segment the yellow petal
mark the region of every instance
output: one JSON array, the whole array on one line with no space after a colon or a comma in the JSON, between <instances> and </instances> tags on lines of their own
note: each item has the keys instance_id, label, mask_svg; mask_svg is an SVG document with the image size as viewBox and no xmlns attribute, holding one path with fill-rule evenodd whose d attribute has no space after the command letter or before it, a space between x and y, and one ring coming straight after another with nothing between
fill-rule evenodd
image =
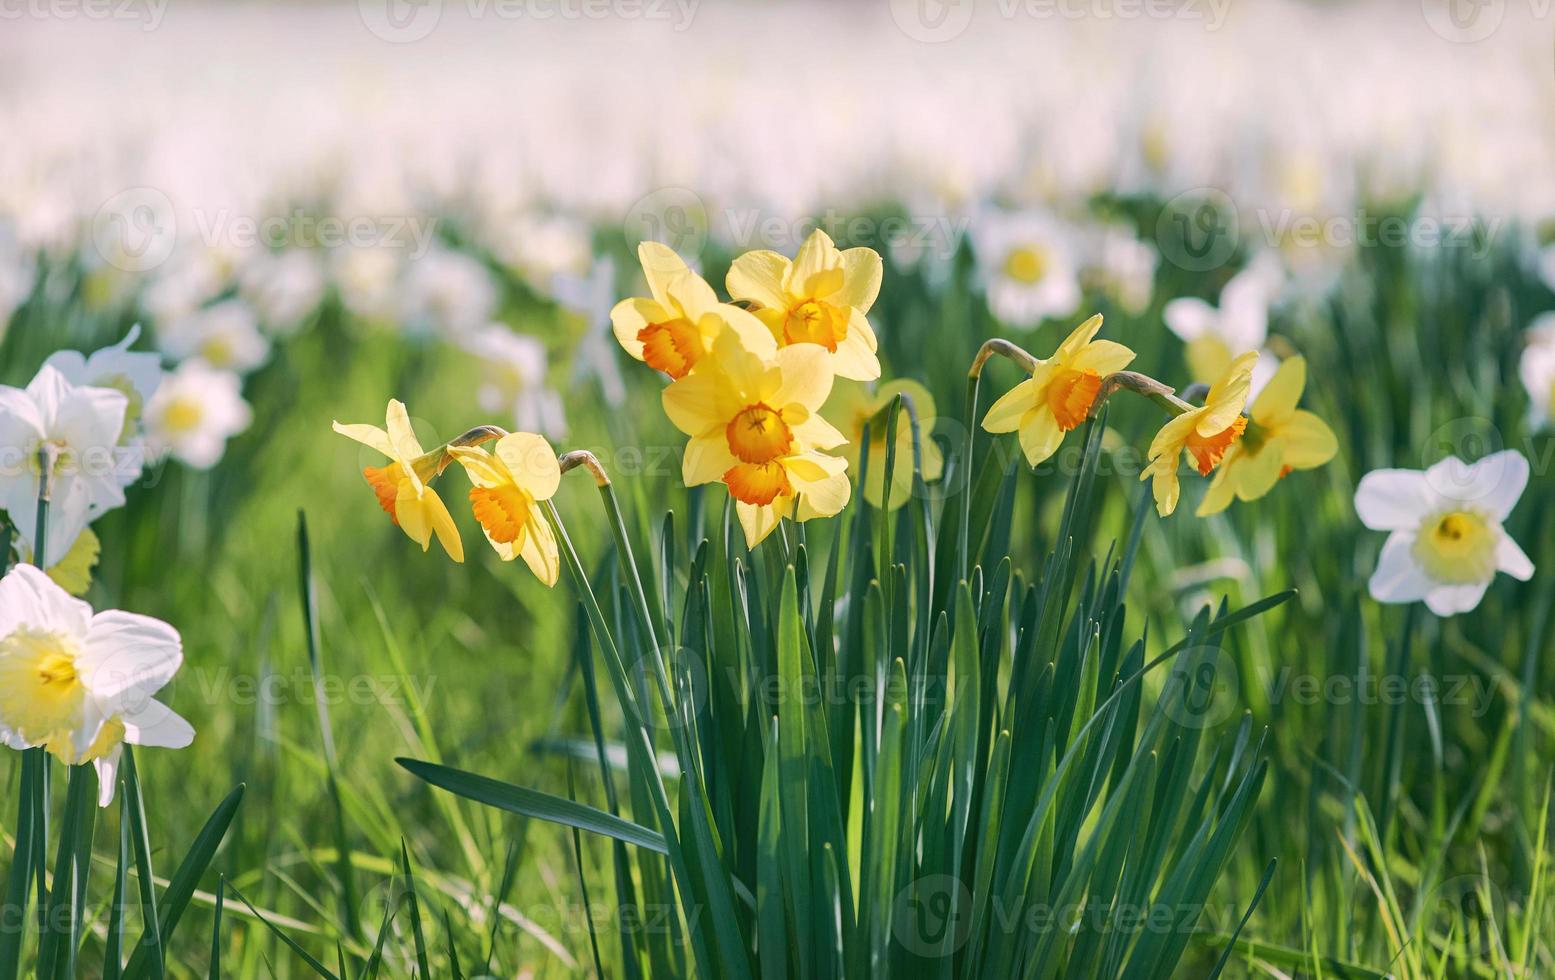
<instances>
[{"instance_id":1,"label":"yellow petal","mask_svg":"<svg viewBox=\"0 0 1555 980\"><path fill-rule=\"evenodd\" d=\"M877 379L883 373L878 357L870 343L873 333L866 334L857 329L861 315L855 314L853 323L831 357L831 367L837 376L853 380L867 381Z\"/></svg>"},{"instance_id":2,"label":"yellow petal","mask_svg":"<svg viewBox=\"0 0 1555 980\"><path fill-rule=\"evenodd\" d=\"M470 481L478 487L494 487L508 482L508 476L500 461L481 446L450 446L449 452L463 467Z\"/></svg>"},{"instance_id":3,"label":"yellow petal","mask_svg":"<svg viewBox=\"0 0 1555 980\"><path fill-rule=\"evenodd\" d=\"M723 328L731 329L739 338L741 346L747 351L765 359L772 359L778 350L774 335L767 325L750 312L729 304L721 304L716 307L712 314Z\"/></svg>"},{"instance_id":4,"label":"yellow petal","mask_svg":"<svg viewBox=\"0 0 1555 980\"><path fill-rule=\"evenodd\" d=\"M533 573L548 587L554 587L559 577L559 549L549 524L537 512L527 526L520 554Z\"/></svg>"},{"instance_id":5,"label":"yellow petal","mask_svg":"<svg viewBox=\"0 0 1555 980\"><path fill-rule=\"evenodd\" d=\"M367 424L343 424L336 421L331 424L335 432L369 447L392 459L396 453L387 433L375 426Z\"/></svg>"},{"instance_id":6,"label":"yellow petal","mask_svg":"<svg viewBox=\"0 0 1555 980\"><path fill-rule=\"evenodd\" d=\"M716 310L721 304L714 290L701 276L691 270L687 269L667 282L667 288L673 304L684 312L688 319L695 321L707 314Z\"/></svg>"},{"instance_id":7,"label":"yellow petal","mask_svg":"<svg viewBox=\"0 0 1555 980\"><path fill-rule=\"evenodd\" d=\"M775 403L771 406L779 409L790 404L798 404L813 412L819 411L830 392L833 381L833 368L831 357L823 347L815 344L795 344L779 349L774 359L781 372L781 384L772 396Z\"/></svg>"},{"instance_id":8,"label":"yellow petal","mask_svg":"<svg viewBox=\"0 0 1555 980\"><path fill-rule=\"evenodd\" d=\"M982 428L991 433L1004 433L1016 430L1027 413L1034 411L1038 404L1041 393L1040 386L1036 380L1028 378L1017 385L998 399L989 409L982 422Z\"/></svg>"},{"instance_id":9,"label":"yellow petal","mask_svg":"<svg viewBox=\"0 0 1555 980\"><path fill-rule=\"evenodd\" d=\"M1196 516L1204 517L1223 512L1236 495L1228 476L1232 471L1233 465L1229 459L1217 469L1205 495L1196 511Z\"/></svg>"},{"instance_id":10,"label":"yellow petal","mask_svg":"<svg viewBox=\"0 0 1555 980\"><path fill-rule=\"evenodd\" d=\"M1024 417L1018 430L1019 440L1029 464L1035 467L1051 457L1063 440L1064 433L1050 407L1044 403Z\"/></svg>"},{"instance_id":11,"label":"yellow petal","mask_svg":"<svg viewBox=\"0 0 1555 980\"><path fill-rule=\"evenodd\" d=\"M800 246L787 277L786 292L798 296L822 296L832 293L841 285L842 279L840 271L841 257L832 240L823 230L815 229ZM839 270L835 277L826 275L831 270Z\"/></svg>"},{"instance_id":12,"label":"yellow petal","mask_svg":"<svg viewBox=\"0 0 1555 980\"><path fill-rule=\"evenodd\" d=\"M746 538L748 548L753 549L763 540L775 530L780 522L780 514L774 505L758 505L736 502L735 509Z\"/></svg>"},{"instance_id":13,"label":"yellow petal","mask_svg":"<svg viewBox=\"0 0 1555 980\"><path fill-rule=\"evenodd\" d=\"M880 255L871 248L856 247L840 252L844 281L841 289L830 297L831 302L848 305L862 313L868 311L877 298L883 277L883 265Z\"/></svg>"},{"instance_id":14,"label":"yellow petal","mask_svg":"<svg viewBox=\"0 0 1555 980\"><path fill-rule=\"evenodd\" d=\"M802 449L813 449L830 450L848 444L848 438L829 421L819 414L811 414L803 421L791 427L794 438ZM906 431L908 427L905 418L901 424L902 432Z\"/></svg>"},{"instance_id":15,"label":"yellow petal","mask_svg":"<svg viewBox=\"0 0 1555 980\"><path fill-rule=\"evenodd\" d=\"M682 432L691 436L700 436L728 422L718 412L718 392L719 380L714 374L695 372L674 382L664 389L661 398L664 409L671 422Z\"/></svg>"},{"instance_id":16,"label":"yellow petal","mask_svg":"<svg viewBox=\"0 0 1555 980\"><path fill-rule=\"evenodd\" d=\"M1237 447L1233 446L1222 463L1222 467L1229 466L1231 472L1227 479L1234 487L1238 498L1245 501L1255 500L1269 493L1280 479L1285 463L1285 446L1281 438L1270 438L1265 441L1257 453L1235 452Z\"/></svg>"},{"instance_id":17,"label":"yellow petal","mask_svg":"<svg viewBox=\"0 0 1555 980\"><path fill-rule=\"evenodd\" d=\"M553 496L559 485L561 474L555 451L544 437L531 433L515 432L501 438L496 444L495 454L505 465L514 483L537 500L546 500Z\"/></svg>"},{"instance_id":18,"label":"yellow petal","mask_svg":"<svg viewBox=\"0 0 1555 980\"><path fill-rule=\"evenodd\" d=\"M791 262L776 251L758 250L745 253L735 259L726 278L726 289L733 300L752 302L779 311L780 317L788 305L783 286Z\"/></svg>"},{"instance_id":19,"label":"yellow petal","mask_svg":"<svg viewBox=\"0 0 1555 980\"><path fill-rule=\"evenodd\" d=\"M1177 473L1178 456L1174 454L1169 463L1164 459L1154 464L1146 470L1142 477L1152 477L1152 491L1158 515L1164 517L1174 512L1180 496L1180 490Z\"/></svg>"},{"instance_id":20,"label":"yellow petal","mask_svg":"<svg viewBox=\"0 0 1555 980\"><path fill-rule=\"evenodd\" d=\"M403 403L396 399L389 402L386 414L386 429L389 440L394 450L392 457L407 463L424 454L423 450L413 431L406 407ZM413 478L419 487L419 478L412 474Z\"/></svg>"},{"instance_id":21,"label":"yellow petal","mask_svg":"<svg viewBox=\"0 0 1555 980\"><path fill-rule=\"evenodd\" d=\"M398 485L395 506L395 517L404 533L422 547L424 552L428 549L433 532L430 515L423 501L425 493L418 493L417 488L408 480L401 480Z\"/></svg>"},{"instance_id":22,"label":"yellow petal","mask_svg":"<svg viewBox=\"0 0 1555 980\"><path fill-rule=\"evenodd\" d=\"M830 517L842 512L851 497L851 484L847 476L845 460L808 453L803 458L789 458L784 461L797 501L794 517L800 522L819 517Z\"/></svg>"},{"instance_id":23,"label":"yellow petal","mask_svg":"<svg viewBox=\"0 0 1555 980\"><path fill-rule=\"evenodd\" d=\"M101 551L100 540L89 526L82 530L64 557L57 563L47 569L47 575L58 585L74 597L84 595L89 589L92 579L92 571L99 559Z\"/></svg>"},{"instance_id":24,"label":"yellow petal","mask_svg":"<svg viewBox=\"0 0 1555 980\"><path fill-rule=\"evenodd\" d=\"M423 495L422 502L426 509L427 518L441 545L453 561L462 563L464 559L462 543L455 524L446 506L434 490L428 488Z\"/></svg>"},{"instance_id":25,"label":"yellow petal","mask_svg":"<svg viewBox=\"0 0 1555 980\"><path fill-rule=\"evenodd\" d=\"M1103 315L1097 314L1089 318L1071 332L1061 344L1052 359L1056 361L1067 362L1073 358L1096 336L1103 324Z\"/></svg>"},{"instance_id":26,"label":"yellow petal","mask_svg":"<svg viewBox=\"0 0 1555 980\"><path fill-rule=\"evenodd\" d=\"M638 256L642 266L645 279L655 300L662 306L668 306L670 302L670 283L690 271L678 254L661 242L645 241L638 246Z\"/></svg>"},{"instance_id":27,"label":"yellow petal","mask_svg":"<svg viewBox=\"0 0 1555 980\"><path fill-rule=\"evenodd\" d=\"M626 352L635 359L643 361L643 344L638 335L649 323L662 322L672 318L662 305L651 299L636 297L623 300L616 304L611 313L613 331L618 341Z\"/></svg>"},{"instance_id":28,"label":"yellow petal","mask_svg":"<svg viewBox=\"0 0 1555 980\"><path fill-rule=\"evenodd\" d=\"M856 309L851 312L849 319L848 337L856 336L871 353L878 352L878 339L869 320L862 311Z\"/></svg>"},{"instance_id":29,"label":"yellow petal","mask_svg":"<svg viewBox=\"0 0 1555 980\"><path fill-rule=\"evenodd\" d=\"M1152 461L1160 457L1170 454L1174 468L1180 456L1189 433L1194 429L1203 409L1196 409L1173 418L1163 425L1151 442L1147 455Z\"/></svg>"},{"instance_id":30,"label":"yellow petal","mask_svg":"<svg viewBox=\"0 0 1555 980\"><path fill-rule=\"evenodd\" d=\"M1280 435L1285 445L1285 464L1295 469L1308 469L1321 466L1333 459L1337 452L1337 443L1334 433L1317 415L1304 410L1296 410L1281 428Z\"/></svg>"},{"instance_id":31,"label":"yellow petal","mask_svg":"<svg viewBox=\"0 0 1555 980\"><path fill-rule=\"evenodd\" d=\"M1253 401L1249 414L1259 425L1273 427L1279 426L1295 412L1304 388L1306 376L1306 365L1303 356L1293 356L1282 361L1271 378Z\"/></svg>"},{"instance_id":32,"label":"yellow petal","mask_svg":"<svg viewBox=\"0 0 1555 980\"><path fill-rule=\"evenodd\" d=\"M1136 356L1134 351L1123 345L1109 340L1098 340L1089 344L1069 363L1074 370L1091 371L1104 377L1124 369Z\"/></svg>"},{"instance_id":33,"label":"yellow petal","mask_svg":"<svg viewBox=\"0 0 1555 980\"><path fill-rule=\"evenodd\" d=\"M705 436L694 437L687 445L682 460L682 478L686 487L721 481L725 473L739 461L728 448L727 440L721 431Z\"/></svg>"},{"instance_id":34,"label":"yellow petal","mask_svg":"<svg viewBox=\"0 0 1555 980\"><path fill-rule=\"evenodd\" d=\"M1219 379L1212 385L1195 426L1196 431L1201 435L1208 436L1218 433L1229 427L1242 412L1250 390L1252 369L1258 357L1257 351L1249 351L1238 356Z\"/></svg>"},{"instance_id":35,"label":"yellow petal","mask_svg":"<svg viewBox=\"0 0 1555 980\"><path fill-rule=\"evenodd\" d=\"M1209 383L1223 374L1232 362L1232 351L1218 336L1211 334L1204 334L1188 342L1186 357L1191 375L1196 382Z\"/></svg>"}]
</instances>

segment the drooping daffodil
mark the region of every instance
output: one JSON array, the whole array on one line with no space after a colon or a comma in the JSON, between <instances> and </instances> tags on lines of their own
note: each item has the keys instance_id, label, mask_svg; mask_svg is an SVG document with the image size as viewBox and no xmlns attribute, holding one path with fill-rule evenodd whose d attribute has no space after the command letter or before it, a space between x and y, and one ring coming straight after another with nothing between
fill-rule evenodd
<instances>
[{"instance_id":1,"label":"drooping daffodil","mask_svg":"<svg viewBox=\"0 0 1555 980\"><path fill-rule=\"evenodd\" d=\"M442 448L430 453L423 450L412 428L405 405L396 399L388 402L385 430L371 425L333 423L334 431L382 453L390 461L385 465L365 468L362 473L375 493L381 507L400 528L426 551L434 534L449 556L456 562L463 562L462 542L449 511L430 483L438 474L448 458Z\"/></svg>"},{"instance_id":2,"label":"drooping daffodil","mask_svg":"<svg viewBox=\"0 0 1555 980\"><path fill-rule=\"evenodd\" d=\"M1180 494L1178 467L1186 453L1201 476L1208 476L1242 434L1248 421L1241 413L1248 399L1252 372L1259 354L1249 351L1237 357L1209 389L1204 405L1183 412L1165 424L1158 432L1148 450L1149 462L1140 479L1152 479L1152 490L1158 514L1167 517L1175 510Z\"/></svg>"},{"instance_id":3,"label":"drooping daffodil","mask_svg":"<svg viewBox=\"0 0 1555 980\"><path fill-rule=\"evenodd\" d=\"M853 472L859 472L865 426L870 422L869 463L863 489L864 498L875 507L882 507L885 496L885 478L888 467L887 420L880 415L900 395L910 400L918 421L922 479L933 483L943 475L943 454L931 435L937 416L935 400L923 385L909 379L896 379L871 391L862 383L845 381L834 386L822 413L847 437L848 443L836 454L845 458ZM896 420L895 442L896 448L888 509L897 509L907 502L913 492L913 432L909 415L905 407Z\"/></svg>"},{"instance_id":4,"label":"drooping daffodil","mask_svg":"<svg viewBox=\"0 0 1555 980\"><path fill-rule=\"evenodd\" d=\"M559 549L551 528L537 504L554 496L562 476L555 452L542 436L518 431L501 437L490 452L480 446L450 446L449 453L462 465L474 485L470 494L474 515L497 554L506 562L520 557L546 586L555 586L559 573Z\"/></svg>"}]
</instances>

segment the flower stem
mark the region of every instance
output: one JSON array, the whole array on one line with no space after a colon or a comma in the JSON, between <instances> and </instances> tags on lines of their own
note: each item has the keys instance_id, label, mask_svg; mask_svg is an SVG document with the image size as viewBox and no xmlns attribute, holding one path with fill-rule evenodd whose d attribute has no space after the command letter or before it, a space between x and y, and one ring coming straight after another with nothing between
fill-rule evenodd
<instances>
[{"instance_id":1,"label":"flower stem","mask_svg":"<svg viewBox=\"0 0 1555 980\"><path fill-rule=\"evenodd\" d=\"M53 466L55 458L55 450L45 443L38 451L39 477L33 555L33 564L40 569L45 568L47 549L46 545L49 511L53 486Z\"/></svg>"}]
</instances>

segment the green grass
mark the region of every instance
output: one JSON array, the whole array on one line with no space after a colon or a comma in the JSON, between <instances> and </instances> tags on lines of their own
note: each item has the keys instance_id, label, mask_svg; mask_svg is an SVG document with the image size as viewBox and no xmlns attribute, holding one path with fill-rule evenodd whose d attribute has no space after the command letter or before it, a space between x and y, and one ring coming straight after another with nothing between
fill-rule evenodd
<instances>
[{"instance_id":1,"label":"green grass","mask_svg":"<svg viewBox=\"0 0 1555 980\"><path fill-rule=\"evenodd\" d=\"M187 661L166 699L200 731L187 751L142 750L119 808L72 805L69 775L54 764L45 808L39 757L5 753L0 864L11 887L75 908L66 933L27 934L18 961L97 975L116 950L129 975L222 975L493 975L740 976L908 974L1070 976L1539 976L1554 968L1547 784L1555 721L1549 614L1555 551L1549 436L1527 434L1516 368L1522 324L1555 301L1499 249L1487 260L1364 248L1335 296L1275 316L1275 337L1310 361L1307 401L1339 434L1339 458L1217 518L1196 520L1192 485L1176 517L1156 519L1131 468L1159 417L1146 404L1119 399L1103 424L1073 433L1058 460L1030 472L1009 440L978 435L968 568L959 567L965 367L984 338L1007 334L984 313L964 254L945 288L889 267L877 318L888 375L919 378L937 398L947 477L893 514L854 504L837 519L784 529L751 555L728 524L722 492L685 492L651 372L632 364L629 411L594 412L591 386L568 392L574 431L563 448L593 448L613 473L622 522L584 476L568 475L555 504L579 561L554 592L489 553L463 514L468 565L421 553L383 518L361 478L357 447L328 433L328 420L375 420L391 395L443 438L480 421L465 355L368 331L330 307L245 385L256 422L209 475L167 467L96 525L105 547L92 602L165 618L183 632ZM1356 481L1372 467L1425 465L1449 450L1471 457L1504 444L1525 450L1536 477L1507 526L1541 570L1528 584L1499 580L1477 611L1448 621L1372 602L1364 589L1382 537L1358 526L1350 501ZM78 294L63 305L28 304L0 347L3 381L22 384L51 349L116 340L129 315L87 310ZM1136 318L1094 302L1152 375L1180 380L1181 346L1159 323L1159 303L1175 295L1214 295L1230 269L1194 276L1164 264L1153 308ZM570 351L578 328L515 289L507 318ZM1422 678L1438 679L1434 697L1348 696L1344 679ZM1031 912L1083 902L1103 912L1061 932ZM1010 338L1045 354L1068 324ZM983 406L1016 379L1008 366L989 366ZM1124 919L1160 905L1180 914L1162 929ZM1154 229L1150 201L1107 203ZM298 551L298 511L307 516L307 561Z\"/></svg>"}]
</instances>

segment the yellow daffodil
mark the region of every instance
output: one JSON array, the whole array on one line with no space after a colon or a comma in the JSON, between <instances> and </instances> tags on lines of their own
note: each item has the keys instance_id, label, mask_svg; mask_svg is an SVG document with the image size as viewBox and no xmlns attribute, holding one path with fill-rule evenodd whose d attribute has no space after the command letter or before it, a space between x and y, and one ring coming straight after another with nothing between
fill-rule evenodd
<instances>
[{"instance_id":1,"label":"yellow daffodil","mask_svg":"<svg viewBox=\"0 0 1555 980\"><path fill-rule=\"evenodd\" d=\"M736 258L725 281L731 298L754 304L753 312L765 324L780 347L804 343L818 344L831 353L831 369L837 376L854 380L872 380L881 376L876 337L866 315L879 293L883 271L881 257L870 248L855 248L839 251L826 233L816 229L802 245L792 261L776 252L758 249Z\"/></svg>"},{"instance_id":2,"label":"yellow daffodil","mask_svg":"<svg viewBox=\"0 0 1555 980\"><path fill-rule=\"evenodd\" d=\"M798 344L778 350L772 359L761 358L743 346L738 334L725 331L716 339L706 368L671 384L663 394L663 404L672 423L691 438L683 460L683 478L688 486L722 481L728 487L750 547L756 547L786 516L798 521L834 515L846 505L851 491L844 460L819 452L845 443L845 437L818 413L834 382L826 350L815 344Z\"/></svg>"},{"instance_id":3,"label":"yellow daffodil","mask_svg":"<svg viewBox=\"0 0 1555 980\"><path fill-rule=\"evenodd\" d=\"M720 302L711 287L685 264L673 250L658 242L641 242L638 254L652 296L624 299L610 311L616 339L630 355L677 380L689 374L706 355L714 338L727 327L739 333L748 348L768 356L775 351L775 344L763 324L744 309Z\"/></svg>"},{"instance_id":4,"label":"yellow daffodil","mask_svg":"<svg viewBox=\"0 0 1555 980\"><path fill-rule=\"evenodd\" d=\"M1136 357L1132 350L1116 342L1094 339L1102 325L1102 316L1096 315L1084 322L1065 339L1051 358L1038 361L1029 377L992 404L981 425L991 433L1018 431L1020 442L1029 464L1035 467L1056 452L1066 432L1080 425L1087 417L1105 377L1126 367Z\"/></svg>"},{"instance_id":5,"label":"yellow daffodil","mask_svg":"<svg viewBox=\"0 0 1555 980\"><path fill-rule=\"evenodd\" d=\"M939 446L929 437L936 421L936 407L932 395L920 384L912 380L900 379L882 385L871 393L863 383L846 382L834 386L823 412L849 440L841 455L856 473L859 469L864 426L887 408L899 393L911 399L919 421L923 479L927 482L938 480L943 473L943 457ZM905 409L897 419L895 460L888 509L896 509L906 503L912 492L913 458L912 427ZM880 418L871 427L868 472L863 489L865 499L877 508L882 506L887 460L886 436L887 422Z\"/></svg>"},{"instance_id":6,"label":"yellow daffodil","mask_svg":"<svg viewBox=\"0 0 1555 980\"><path fill-rule=\"evenodd\" d=\"M1196 514L1202 516L1217 513L1227 507L1233 497L1246 501L1265 496L1278 480L1294 470L1317 468L1327 463L1337 452L1336 438L1328 426L1313 413L1296 408L1305 385L1306 369L1304 358L1298 356L1285 359L1269 382L1252 402L1245 432L1227 451Z\"/></svg>"},{"instance_id":7,"label":"yellow daffodil","mask_svg":"<svg viewBox=\"0 0 1555 980\"><path fill-rule=\"evenodd\" d=\"M1237 357L1211 387L1203 406L1187 410L1170 421L1157 433L1148 450L1149 463L1140 479L1153 479L1152 489L1158 513L1165 517L1175 510L1180 494L1178 467L1184 452L1191 457L1198 472L1205 477L1217 466L1245 429L1248 420L1241 414L1250 390L1252 371L1258 356L1256 352L1247 352Z\"/></svg>"},{"instance_id":8,"label":"yellow daffodil","mask_svg":"<svg viewBox=\"0 0 1555 980\"><path fill-rule=\"evenodd\" d=\"M556 455L544 437L520 432L502 436L491 452L479 447L450 446L449 453L462 464L475 487L469 492L474 513L487 538L504 562L521 556L532 571L547 586L555 586L559 572L559 550L551 529L537 503L551 498L558 488L561 474Z\"/></svg>"},{"instance_id":9,"label":"yellow daffodil","mask_svg":"<svg viewBox=\"0 0 1555 980\"><path fill-rule=\"evenodd\" d=\"M450 514L440 497L428 484L437 476L446 457L442 448L429 454L423 450L412 429L405 405L396 399L388 402L385 430L366 424L333 423L334 431L378 451L390 459L385 466L364 468L363 474L374 491L382 508L407 535L427 550L434 533L450 557L457 562L463 562L462 543Z\"/></svg>"}]
</instances>

